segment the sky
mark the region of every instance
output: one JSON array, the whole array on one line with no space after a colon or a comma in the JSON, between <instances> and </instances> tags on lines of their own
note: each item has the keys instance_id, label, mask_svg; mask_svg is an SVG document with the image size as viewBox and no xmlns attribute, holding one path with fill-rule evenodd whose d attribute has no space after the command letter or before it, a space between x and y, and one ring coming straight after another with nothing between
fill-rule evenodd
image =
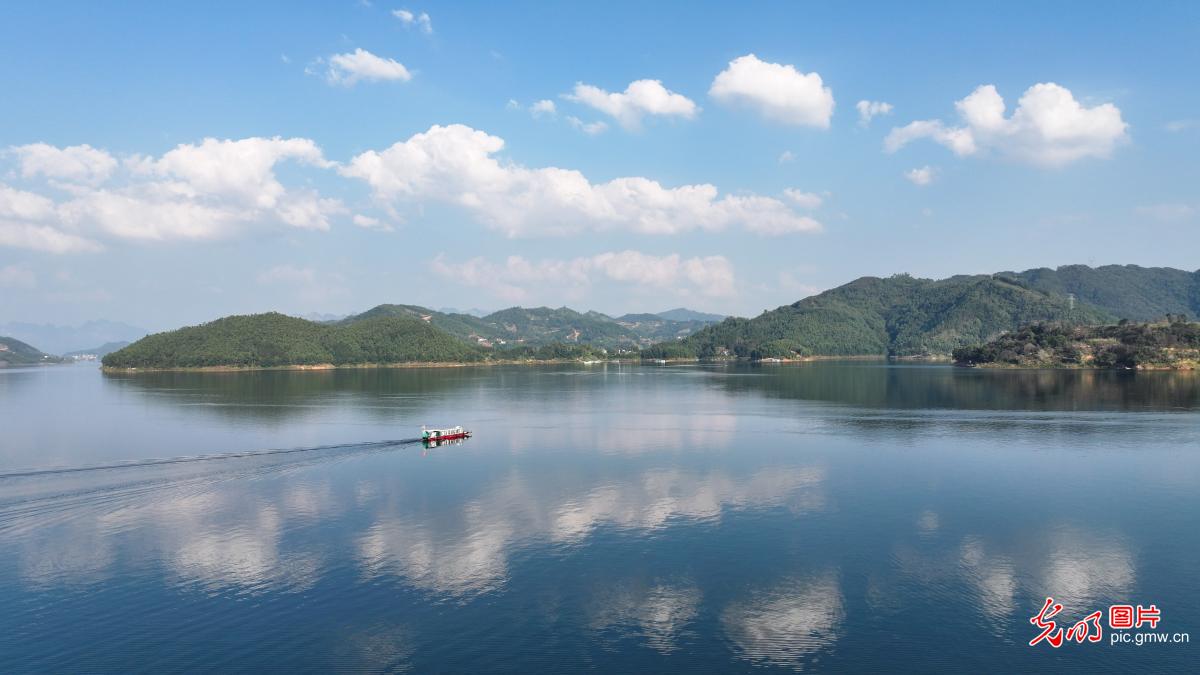
<instances>
[{"instance_id":1,"label":"sky","mask_svg":"<svg viewBox=\"0 0 1200 675\"><path fill-rule=\"evenodd\" d=\"M865 275L941 277L1083 263L1200 268L1200 88L1200 3L1154 3L434 3L347 0L309 3L3 3L0 38L0 320L71 324L105 318L157 330L255 311L346 314L388 302L468 309L548 305L620 314L678 307L750 316Z\"/></svg>"}]
</instances>

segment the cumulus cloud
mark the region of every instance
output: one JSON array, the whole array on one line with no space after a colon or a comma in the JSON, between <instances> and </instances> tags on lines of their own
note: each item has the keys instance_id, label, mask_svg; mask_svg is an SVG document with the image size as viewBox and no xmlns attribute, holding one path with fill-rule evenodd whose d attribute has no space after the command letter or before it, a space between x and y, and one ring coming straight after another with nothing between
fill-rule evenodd
<instances>
[{"instance_id":1,"label":"cumulus cloud","mask_svg":"<svg viewBox=\"0 0 1200 675\"><path fill-rule=\"evenodd\" d=\"M142 240L209 239L227 236L267 221L304 229L329 230L331 217L346 211L339 200L324 198L311 189L286 189L276 177L275 168L280 162L291 161L321 168L332 167L312 140L299 138L285 139L276 137L233 140L206 139L198 144L182 144L159 157L133 156L120 163L121 175L100 180L96 171L81 173L49 163L31 174L37 176L79 179L93 184L68 184L49 179L47 185L66 196L57 199L0 185L0 244L58 253L95 250L102 248L93 238L99 236ZM39 152L41 158L70 156L51 150Z\"/></svg>"},{"instance_id":2,"label":"cumulus cloud","mask_svg":"<svg viewBox=\"0 0 1200 675\"><path fill-rule=\"evenodd\" d=\"M416 27L422 32L426 34L432 34L433 32L431 20L428 14L424 12L418 14L406 9L397 9L390 12L394 17L398 19L407 27Z\"/></svg>"},{"instance_id":3,"label":"cumulus cloud","mask_svg":"<svg viewBox=\"0 0 1200 675\"><path fill-rule=\"evenodd\" d=\"M856 108L859 114L859 122L861 126L868 126L874 117L888 115L893 111L893 107L890 103L878 101L861 100L856 103Z\"/></svg>"},{"instance_id":4,"label":"cumulus cloud","mask_svg":"<svg viewBox=\"0 0 1200 675\"><path fill-rule=\"evenodd\" d=\"M715 99L726 104L743 105L756 110L766 118L787 124L828 129L835 105L831 89L825 86L820 75L816 73L802 73L792 65L772 63L760 60L753 53L734 59L713 81L708 94Z\"/></svg>"},{"instance_id":5,"label":"cumulus cloud","mask_svg":"<svg viewBox=\"0 0 1200 675\"><path fill-rule=\"evenodd\" d=\"M728 297L734 293L735 278L732 266L724 256L715 256L684 258L677 254L657 256L631 250L567 259L547 259L531 261L521 256L510 256L502 263L495 263L482 258L475 258L463 264L450 262L440 255L430 263L435 273L464 285L482 288L507 301L518 302L528 299L530 286L543 288L548 284L564 289L582 289L600 281L609 281L670 291L683 295L696 293L709 297Z\"/></svg>"},{"instance_id":6,"label":"cumulus cloud","mask_svg":"<svg viewBox=\"0 0 1200 675\"><path fill-rule=\"evenodd\" d=\"M534 102L529 109L531 115L536 118L544 116L548 116L552 117L556 115L557 111L554 101L545 99Z\"/></svg>"},{"instance_id":7,"label":"cumulus cloud","mask_svg":"<svg viewBox=\"0 0 1200 675\"><path fill-rule=\"evenodd\" d=\"M333 55L326 60L327 66L324 76L328 84L349 87L361 82L399 81L406 82L412 79L412 74L404 65L392 59L378 56L361 48L357 48L354 52Z\"/></svg>"},{"instance_id":8,"label":"cumulus cloud","mask_svg":"<svg viewBox=\"0 0 1200 675\"><path fill-rule=\"evenodd\" d=\"M64 253L94 251L102 249L98 243L63 228L60 224L56 204L50 199L41 195L16 189L0 183L0 245L52 253Z\"/></svg>"},{"instance_id":9,"label":"cumulus cloud","mask_svg":"<svg viewBox=\"0 0 1200 675\"><path fill-rule=\"evenodd\" d=\"M572 93L563 96L568 100L589 106L614 118L624 128L634 130L640 128L644 115L692 119L699 109L693 101L682 95L666 89L659 80L642 79L630 83L624 92L611 93L598 87L578 82Z\"/></svg>"},{"instance_id":10,"label":"cumulus cloud","mask_svg":"<svg viewBox=\"0 0 1200 675\"><path fill-rule=\"evenodd\" d=\"M669 188L645 177L625 177L598 184L590 182L580 171L551 167L531 169L495 158L505 145L503 139L463 125L436 126L380 151L366 151L338 169L343 175L363 180L371 187L376 198L388 205L404 202L439 201L454 204L473 212L481 222L512 237L620 229L649 234L673 234L691 230L721 230L732 226L767 235L818 231L821 223L796 213L779 199L752 194L720 196L715 185L701 184Z\"/></svg>"},{"instance_id":11,"label":"cumulus cloud","mask_svg":"<svg viewBox=\"0 0 1200 675\"><path fill-rule=\"evenodd\" d=\"M916 168L906 171L904 177L917 186L926 186L932 183L935 177L935 169L927 165L922 167Z\"/></svg>"},{"instance_id":12,"label":"cumulus cloud","mask_svg":"<svg viewBox=\"0 0 1200 675\"><path fill-rule=\"evenodd\" d=\"M117 161L108 153L86 144L61 148L42 143L35 143L11 148L11 152L19 158L21 174L24 178L41 177L66 182L93 185L104 181L109 177L117 166Z\"/></svg>"},{"instance_id":13,"label":"cumulus cloud","mask_svg":"<svg viewBox=\"0 0 1200 675\"><path fill-rule=\"evenodd\" d=\"M796 157L794 153L789 150L784 150L779 156L777 160L779 164L791 163L795 161Z\"/></svg>"},{"instance_id":14,"label":"cumulus cloud","mask_svg":"<svg viewBox=\"0 0 1200 675\"><path fill-rule=\"evenodd\" d=\"M927 138L947 147L959 157L993 152L1015 160L1048 167L1059 167L1084 158L1108 158L1117 145L1127 140L1127 126L1117 106L1107 103L1088 108L1079 103L1068 89L1053 83L1038 83L1024 92L1011 116L1006 117L1006 104L993 85L982 85L955 105L963 122L963 126L950 126L940 120L921 120L893 129L885 139L884 145L886 152L895 152L914 140Z\"/></svg>"}]
</instances>

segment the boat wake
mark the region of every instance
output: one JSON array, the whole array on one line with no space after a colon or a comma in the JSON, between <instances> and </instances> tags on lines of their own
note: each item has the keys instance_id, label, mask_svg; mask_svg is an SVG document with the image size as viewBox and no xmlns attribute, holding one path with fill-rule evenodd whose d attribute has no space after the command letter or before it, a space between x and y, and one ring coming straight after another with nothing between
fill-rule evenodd
<instances>
[{"instance_id":1,"label":"boat wake","mask_svg":"<svg viewBox=\"0 0 1200 675\"><path fill-rule=\"evenodd\" d=\"M258 477L296 470L306 466L388 451L399 447L422 444L421 437L360 443L279 449L267 449L217 454L148 459L87 466L26 469L0 473L0 537L37 530L73 519L119 510L133 504L172 498L184 492L199 493L230 480Z\"/></svg>"},{"instance_id":2,"label":"boat wake","mask_svg":"<svg viewBox=\"0 0 1200 675\"><path fill-rule=\"evenodd\" d=\"M55 467L27 469L5 472L0 472L0 480L41 476L138 468L165 465L265 457L275 455L281 455L343 449L365 449L423 443L424 438L416 438L386 440L370 442L281 449L269 449L207 455L184 456L167 458L155 458L105 464L73 467Z\"/></svg>"}]
</instances>

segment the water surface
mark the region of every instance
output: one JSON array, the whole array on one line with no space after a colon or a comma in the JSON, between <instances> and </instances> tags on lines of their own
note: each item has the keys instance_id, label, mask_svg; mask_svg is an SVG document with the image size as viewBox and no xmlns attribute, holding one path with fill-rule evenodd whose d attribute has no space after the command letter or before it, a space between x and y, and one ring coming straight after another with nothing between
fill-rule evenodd
<instances>
[{"instance_id":1,"label":"water surface","mask_svg":"<svg viewBox=\"0 0 1200 675\"><path fill-rule=\"evenodd\" d=\"M0 371L0 634L0 656L8 672L312 669L399 671L920 671L1112 670L1195 671L1192 645L1067 644L1058 650L1025 644L1036 634L1028 620L1052 594L1072 620L1113 603L1155 603L1163 612L1159 630L1200 633L1200 543L1194 534L1200 505L1200 379L1195 374L961 370L943 366L820 363L780 366L578 366L105 376L85 366ZM435 449L404 443L423 424L467 424L477 437Z\"/></svg>"}]
</instances>

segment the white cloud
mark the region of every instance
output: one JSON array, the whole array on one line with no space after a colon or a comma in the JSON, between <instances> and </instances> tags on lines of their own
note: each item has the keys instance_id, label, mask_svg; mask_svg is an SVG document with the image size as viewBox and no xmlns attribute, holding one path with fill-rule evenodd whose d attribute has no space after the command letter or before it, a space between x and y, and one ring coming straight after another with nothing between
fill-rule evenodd
<instances>
[{"instance_id":1,"label":"white cloud","mask_svg":"<svg viewBox=\"0 0 1200 675\"><path fill-rule=\"evenodd\" d=\"M795 161L796 157L790 150L784 150L779 156L777 160L779 164L791 163Z\"/></svg>"},{"instance_id":2,"label":"white cloud","mask_svg":"<svg viewBox=\"0 0 1200 675\"><path fill-rule=\"evenodd\" d=\"M566 99L586 105L615 118L624 128L634 130L640 128L642 119L645 115L692 119L698 110L696 104L686 97L666 89L660 81L645 79L631 82L624 92L612 93L591 85L577 83L572 94L563 95Z\"/></svg>"},{"instance_id":3,"label":"white cloud","mask_svg":"<svg viewBox=\"0 0 1200 675\"><path fill-rule=\"evenodd\" d=\"M732 265L722 256L682 258L679 254L656 256L631 250L567 259L545 259L534 262L520 256L509 256L501 265L481 258L451 263L439 255L430 263L434 272L463 285L484 289L507 301L520 302L530 298L529 287L544 288L548 283L559 289L584 288L603 280L670 291L684 295L695 293L709 297L728 297L734 294L735 277Z\"/></svg>"},{"instance_id":4,"label":"white cloud","mask_svg":"<svg viewBox=\"0 0 1200 675\"><path fill-rule=\"evenodd\" d=\"M85 144L60 148L43 143L35 143L26 145L13 147L9 150L19 158L22 177L27 178L39 176L71 183L92 185L100 183L107 179L117 166L117 161L108 153Z\"/></svg>"},{"instance_id":5,"label":"white cloud","mask_svg":"<svg viewBox=\"0 0 1200 675\"><path fill-rule=\"evenodd\" d=\"M831 89L823 85L822 77L816 73L802 73L793 66L762 61L752 53L735 59L714 79L709 91L710 96L724 103L746 105L756 110L766 118L791 125L829 128L835 104Z\"/></svg>"},{"instance_id":6,"label":"white cloud","mask_svg":"<svg viewBox=\"0 0 1200 675\"><path fill-rule=\"evenodd\" d=\"M909 170L904 173L905 178L917 186L927 186L933 182L935 175L935 169L929 165Z\"/></svg>"},{"instance_id":7,"label":"white cloud","mask_svg":"<svg viewBox=\"0 0 1200 675\"><path fill-rule=\"evenodd\" d=\"M393 16L400 20L406 27L417 27L425 34L433 34L431 20L428 14L424 12L418 14L406 9L396 9L391 12Z\"/></svg>"},{"instance_id":8,"label":"white cloud","mask_svg":"<svg viewBox=\"0 0 1200 675\"><path fill-rule=\"evenodd\" d=\"M158 158L134 156L123 161L120 177L91 185L63 184L51 179L48 184L67 194L60 202L43 195L0 186L0 244L53 252L98 250L101 246L90 238L97 235L139 240L209 239L227 236L265 222L305 229L329 230L331 217L346 212L339 200L324 198L311 189L286 189L275 176L275 166L287 160L321 168L332 168L313 141L300 138L285 139L276 137L233 140L206 139L199 144L182 144ZM35 176L86 176L78 172L39 170ZM97 182L97 172L86 174L88 181ZM56 156L51 152L42 152L43 157Z\"/></svg>"},{"instance_id":9,"label":"white cloud","mask_svg":"<svg viewBox=\"0 0 1200 675\"><path fill-rule=\"evenodd\" d=\"M554 101L545 99L534 102L529 109L531 115L536 118L544 116L548 116L552 117L556 115L557 111Z\"/></svg>"},{"instance_id":10,"label":"white cloud","mask_svg":"<svg viewBox=\"0 0 1200 675\"><path fill-rule=\"evenodd\" d=\"M886 152L894 152L917 139L928 138L951 149L956 155L965 156L992 151L1015 160L1050 167L1062 166L1084 158L1108 158L1118 144L1127 140L1127 127L1118 108L1109 102L1088 108L1080 104L1068 89L1053 83L1039 83L1027 89L1010 117L1005 117L1006 105L993 85L982 85L955 104L964 126L952 127L939 120L921 120L893 129L884 141Z\"/></svg>"},{"instance_id":11,"label":"white cloud","mask_svg":"<svg viewBox=\"0 0 1200 675\"><path fill-rule=\"evenodd\" d=\"M371 229L383 231L392 231L393 227L377 218L359 214L355 214L352 218L353 224L364 229Z\"/></svg>"},{"instance_id":12,"label":"white cloud","mask_svg":"<svg viewBox=\"0 0 1200 675\"><path fill-rule=\"evenodd\" d=\"M378 56L361 48L357 48L354 52L334 55L327 59L328 67L324 76L329 84L350 87L360 82L398 81L406 82L412 79L412 74L404 65L392 59Z\"/></svg>"},{"instance_id":13,"label":"white cloud","mask_svg":"<svg viewBox=\"0 0 1200 675\"><path fill-rule=\"evenodd\" d=\"M815 209L821 206L824 200L824 196L820 194L810 192L806 192L793 188L787 188L783 192L786 197L798 206L807 209Z\"/></svg>"},{"instance_id":14,"label":"white cloud","mask_svg":"<svg viewBox=\"0 0 1200 675\"><path fill-rule=\"evenodd\" d=\"M521 107L520 103L517 100L509 98L506 104L506 109L511 110L519 110Z\"/></svg>"},{"instance_id":15,"label":"white cloud","mask_svg":"<svg viewBox=\"0 0 1200 675\"><path fill-rule=\"evenodd\" d=\"M572 127L588 135L597 135L605 132L608 128L608 124L602 121L588 122L584 122L577 117L572 116L568 116L567 121Z\"/></svg>"},{"instance_id":16,"label":"white cloud","mask_svg":"<svg viewBox=\"0 0 1200 675\"><path fill-rule=\"evenodd\" d=\"M99 243L65 230L60 226L56 204L46 197L0 184L0 245L52 253L64 253L94 251L102 249Z\"/></svg>"},{"instance_id":17,"label":"white cloud","mask_svg":"<svg viewBox=\"0 0 1200 675\"><path fill-rule=\"evenodd\" d=\"M859 122L861 126L868 126L874 117L889 115L893 111L893 107L890 103L878 101L859 100L855 106L859 114Z\"/></svg>"},{"instance_id":18,"label":"white cloud","mask_svg":"<svg viewBox=\"0 0 1200 675\"><path fill-rule=\"evenodd\" d=\"M1181 119L1170 121L1165 125L1165 129L1170 132L1176 133L1188 130L1194 128L1200 127L1200 119Z\"/></svg>"},{"instance_id":19,"label":"white cloud","mask_svg":"<svg viewBox=\"0 0 1200 675\"><path fill-rule=\"evenodd\" d=\"M717 188L709 183L668 188L653 180L641 177L625 177L594 185L580 171L551 167L532 169L495 158L505 145L503 139L463 125L436 126L380 151L367 151L353 158L340 172L370 184L377 199L390 205L400 202L439 201L454 204L473 212L481 222L511 237L620 229L649 234L673 234L697 229L714 231L736 226L766 235L818 231L822 226L811 218L797 214L780 200L756 195L719 195Z\"/></svg>"},{"instance_id":20,"label":"white cloud","mask_svg":"<svg viewBox=\"0 0 1200 675\"><path fill-rule=\"evenodd\" d=\"M19 288L30 289L36 287L36 276L32 270L26 265L13 265L0 267L0 288Z\"/></svg>"}]
</instances>

